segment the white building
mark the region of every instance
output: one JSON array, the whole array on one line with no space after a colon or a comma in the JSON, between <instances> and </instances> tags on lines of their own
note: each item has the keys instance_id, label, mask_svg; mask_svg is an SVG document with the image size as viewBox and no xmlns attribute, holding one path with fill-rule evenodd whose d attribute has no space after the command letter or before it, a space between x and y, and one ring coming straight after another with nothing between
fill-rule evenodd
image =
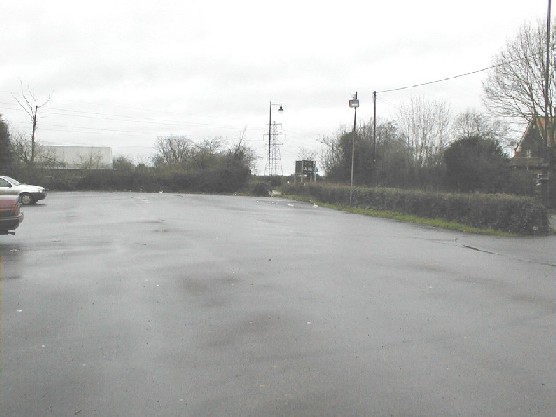
<instances>
[{"instance_id":1,"label":"white building","mask_svg":"<svg viewBox=\"0 0 556 417\"><path fill-rule=\"evenodd\" d=\"M112 148L108 147L80 146L60 146L46 145L41 147L41 151L39 159L46 159L50 161L54 161L53 165L62 169L113 169L113 163Z\"/></svg>"}]
</instances>

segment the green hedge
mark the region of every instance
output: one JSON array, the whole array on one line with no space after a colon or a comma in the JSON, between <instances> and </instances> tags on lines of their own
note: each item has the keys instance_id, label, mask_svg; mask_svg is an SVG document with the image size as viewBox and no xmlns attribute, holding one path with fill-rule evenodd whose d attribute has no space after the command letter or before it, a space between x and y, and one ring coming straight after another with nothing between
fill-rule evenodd
<instances>
[{"instance_id":1,"label":"green hedge","mask_svg":"<svg viewBox=\"0 0 556 417\"><path fill-rule=\"evenodd\" d=\"M427 218L438 218L459 223L478 228L489 228L524 235L543 235L549 232L548 212L544 206L532 198L505 195L483 194L450 194L386 188L364 188L354 187L352 197L352 203L353 207L397 212ZM322 202L348 206L350 191L349 187L314 184L289 184L282 188L285 194L307 196Z\"/></svg>"}]
</instances>

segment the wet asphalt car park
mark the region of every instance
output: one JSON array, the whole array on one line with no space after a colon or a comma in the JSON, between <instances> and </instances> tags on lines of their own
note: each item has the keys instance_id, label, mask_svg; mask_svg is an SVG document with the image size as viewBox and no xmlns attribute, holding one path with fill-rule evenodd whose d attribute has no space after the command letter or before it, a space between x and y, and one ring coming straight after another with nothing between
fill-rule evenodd
<instances>
[{"instance_id":1,"label":"wet asphalt car park","mask_svg":"<svg viewBox=\"0 0 556 417\"><path fill-rule=\"evenodd\" d=\"M76 416L486 416L555 416L556 408L555 236L532 238L504 238L473 235L354 215L278 198L173 194L105 193L52 193L45 202L25 208L25 219L15 236L0 236L2 333L2 368L0 376L0 413L3 417Z\"/></svg>"}]
</instances>

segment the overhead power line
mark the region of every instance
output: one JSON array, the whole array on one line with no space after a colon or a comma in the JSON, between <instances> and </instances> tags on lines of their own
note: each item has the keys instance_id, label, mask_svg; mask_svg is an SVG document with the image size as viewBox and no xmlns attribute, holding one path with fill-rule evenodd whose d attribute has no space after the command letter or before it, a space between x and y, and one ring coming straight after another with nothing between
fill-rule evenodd
<instances>
[{"instance_id":1,"label":"overhead power line","mask_svg":"<svg viewBox=\"0 0 556 417\"><path fill-rule=\"evenodd\" d=\"M376 93L385 93L398 91L415 88L438 83L444 82L467 76L473 75L479 73L502 66L510 64L521 60L526 58L519 58L506 62L498 64L472 71L444 78L411 85L378 91Z\"/></svg>"}]
</instances>

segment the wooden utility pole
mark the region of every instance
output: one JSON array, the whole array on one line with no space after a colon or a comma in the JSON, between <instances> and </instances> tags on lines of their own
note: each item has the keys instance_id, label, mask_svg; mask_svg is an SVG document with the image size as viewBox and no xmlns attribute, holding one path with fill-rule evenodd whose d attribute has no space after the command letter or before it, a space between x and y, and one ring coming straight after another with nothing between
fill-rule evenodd
<instances>
[{"instance_id":1,"label":"wooden utility pole","mask_svg":"<svg viewBox=\"0 0 556 417\"><path fill-rule=\"evenodd\" d=\"M551 0L548 0L547 18L546 27L546 55L544 89L544 103L545 107L544 116L544 140L543 147L544 153L541 183L541 189L543 202L547 207L549 203L549 179L550 171L549 166L550 162L549 151L549 147L554 146L553 128L551 125L554 121L549 119L550 109L549 111L550 101L549 97L550 93L550 72L551 68L550 64L551 34Z\"/></svg>"},{"instance_id":2,"label":"wooden utility pole","mask_svg":"<svg viewBox=\"0 0 556 417\"><path fill-rule=\"evenodd\" d=\"M37 125L37 114L39 106L35 104L35 108L31 115L32 119L32 125L31 146L31 161L32 165L34 163L35 155L35 133Z\"/></svg>"},{"instance_id":3,"label":"wooden utility pole","mask_svg":"<svg viewBox=\"0 0 556 417\"><path fill-rule=\"evenodd\" d=\"M375 174L374 173L375 186L378 187L378 172L376 152L377 145L376 134L376 107L377 93L375 90L373 93L373 167Z\"/></svg>"}]
</instances>

